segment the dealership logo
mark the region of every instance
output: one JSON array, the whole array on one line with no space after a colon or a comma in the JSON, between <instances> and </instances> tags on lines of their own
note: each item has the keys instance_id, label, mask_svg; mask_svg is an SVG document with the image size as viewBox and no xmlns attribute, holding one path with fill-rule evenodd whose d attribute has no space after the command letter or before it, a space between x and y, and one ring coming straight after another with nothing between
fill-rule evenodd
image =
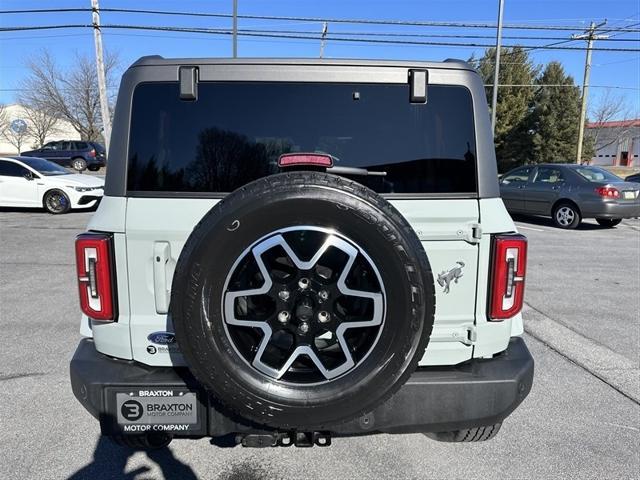
<instances>
[{"instance_id":1,"label":"dealership logo","mask_svg":"<svg viewBox=\"0 0 640 480\"><path fill-rule=\"evenodd\" d=\"M171 344L176 343L175 334L171 332L154 332L147 336L149 341L155 344L160 345L167 345Z\"/></svg>"},{"instance_id":2,"label":"dealership logo","mask_svg":"<svg viewBox=\"0 0 640 480\"><path fill-rule=\"evenodd\" d=\"M133 400L127 400L122 404L121 409L121 413L124 418L129 421L137 421L142 417L143 413L143 408L142 404L137 401Z\"/></svg>"}]
</instances>

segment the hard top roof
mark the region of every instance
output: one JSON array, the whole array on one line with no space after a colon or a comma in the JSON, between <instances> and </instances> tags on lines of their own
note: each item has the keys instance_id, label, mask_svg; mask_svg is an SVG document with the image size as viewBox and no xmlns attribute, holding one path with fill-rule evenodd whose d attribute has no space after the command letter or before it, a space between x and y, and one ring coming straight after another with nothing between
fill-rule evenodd
<instances>
[{"instance_id":1,"label":"hard top roof","mask_svg":"<svg viewBox=\"0 0 640 480\"><path fill-rule=\"evenodd\" d=\"M472 66L465 61L457 59L448 59L438 62L406 60L375 60L353 59L329 59L307 58L185 58L167 58L157 55L140 57L131 67L152 66L191 65L226 65L230 64L245 65L327 65L350 66L375 66L425 68L432 68L466 70L474 70Z\"/></svg>"}]
</instances>

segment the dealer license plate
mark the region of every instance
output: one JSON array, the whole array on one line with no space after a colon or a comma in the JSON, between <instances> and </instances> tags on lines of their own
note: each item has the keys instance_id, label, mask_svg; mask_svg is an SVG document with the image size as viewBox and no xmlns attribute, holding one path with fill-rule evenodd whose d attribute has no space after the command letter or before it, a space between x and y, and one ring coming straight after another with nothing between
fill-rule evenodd
<instances>
[{"instance_id":1,"label":"dealer license plate","mask_svg":"<svg viewBox=\"0 0 640 480\"><path fill-rule=\"evenodd\" d=\"M195 429L198 422L198 402L196 393L182 390L167 388L159 389L133 389L128 392L116 392L116 400L117 422L122 431L133 433L150 431L185 432Z\"/></svg>"}]
</instances>

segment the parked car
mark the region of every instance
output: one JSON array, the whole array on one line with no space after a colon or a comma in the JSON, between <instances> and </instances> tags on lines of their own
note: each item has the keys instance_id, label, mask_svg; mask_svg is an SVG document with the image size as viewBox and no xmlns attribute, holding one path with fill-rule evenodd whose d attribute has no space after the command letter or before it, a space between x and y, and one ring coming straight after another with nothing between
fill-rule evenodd
<instances>
[{"instance_id":1,"label":"parked car","mask_svg":"<svg viewBox=\"0 0 640 480\"><path fill-rule=\"evenodd\" d=\"M69 367L74 396L100 422L102 434L137 448L163 447L174 437L188 438L229 436L244 446L329 446L333 436L421 432L441 441L488 441L529 392L533 381L533 360L523 340L522 309L527 246L500 200L496 164L482 78L466 62L379 62L328 60L167 59L146 56L123 76L114 118L113 154L104 198L85 232L75 240L83 335Z\"/></svg>"},{"instance_id":2,"label":"parked car","mask_svg":"<svg viewBox=\"0 0 640 480\"><path fill-rule=\"evenodd\" d=\"M572 164L542 164L524 166L514 169L503 175L500 181L500 192L506 208L510 213L534 215L551 216L556 226L566 229L576 228L584 218L595 218L598 223L605 227L612 227L619 224L623 218L640 217L640 185L622 179L604 169L597 167Z\"/></svg>"},{"instance_id":3,"label":"parked car","mask_svg":"<svg viewBox=\"0 0 640 480\"><path fill-rule=\"evenodd\" d=\"M637 174L628 175L630 176L625 177L625 181L627 182L631 182L640 183L640 173L635 173Z\"/></svg>"},{"instance_id":4,"label":"parked car","mask_svg":"<svg viewBox=\"0 0 640 480\"><path fill-rule=\"evenodd\" d=\"M104 180L94 176L75 174L50 161L34 157L0 157L0 207L30 207L43 208L53 214L65 213L72 209L85 209L93 207L99 202L103 195L104 187Z\"/></svg>"},{"instance_id":5,"label":"parked car","mask_svg":"<svg viewBox=\"0 0 640 480\"><path fill-rule=\"evenodd\" d=\"M82 141L71 141L63 140L49 142L38 149L30 151L22 152L21 156L37 157L46 159L64 167L69 167L79 171L83 171L88 169L95 172L106 165L106 152L104 146L96 142Z\"/></svg>"}]
</instances>

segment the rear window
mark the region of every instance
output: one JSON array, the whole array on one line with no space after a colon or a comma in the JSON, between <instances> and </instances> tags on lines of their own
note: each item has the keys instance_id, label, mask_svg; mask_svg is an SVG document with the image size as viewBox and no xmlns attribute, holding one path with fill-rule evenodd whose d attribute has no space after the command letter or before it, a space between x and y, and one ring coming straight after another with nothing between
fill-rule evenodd
<instances>
[{"instance_id":1,"label":"rear window","mask_svg":"<svg viewBox=\"0 0 640 480\"><path fill-rule=\"evenodd\" d=\"M295 152L322 152L334 156L334 166L360 168L386 175L350 177L380 193L476 193L476 159L472 101L470 92L465 87L429 85L427 104L410 104L408 84L268 83L225 83L201 82L198 86L198 100L191 102L180 100L178 83L141 83L135 91L132 105L127 184L129 192L172 192L223 193L232 191L253 180L278 172L277 160L281 154Z\"/></svg>"},{"instance_id":2,"label":"rear window","mask_svg":"<svg viewBox=\"0 0 640 480\"><path fill-rule=\"evenodd\" d=\"M591 182L618 182L622 180L621 178L603 169L595 167L577 167L576 170L583 178Z\"/></svg>"}]
</instances>

